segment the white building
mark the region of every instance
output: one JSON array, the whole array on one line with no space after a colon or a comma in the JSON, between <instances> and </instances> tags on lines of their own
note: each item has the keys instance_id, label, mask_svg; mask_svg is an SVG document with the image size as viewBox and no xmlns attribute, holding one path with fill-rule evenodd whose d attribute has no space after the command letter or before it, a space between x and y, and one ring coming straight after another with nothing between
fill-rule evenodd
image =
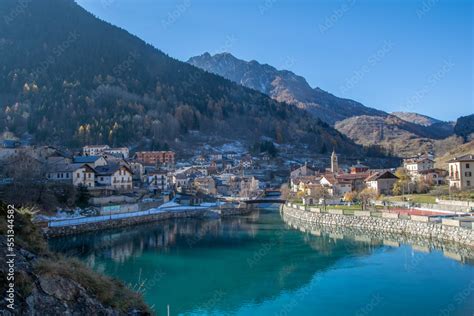
<instances>
[{"instance_id":1,"label":"white building","mask_svg":"<svg viewBox=\"0 0 474 316\"><path fill-rule=\"evenodd\" d=\"M119 147L115 148L110 148L103 151L103 153L126 159L129 158L129 149L126 147Z\"/></svg>"},{"instance_id":2,"label":"white building","mask_svg":"<svg viewBox=\"0 0 474 316\"><path fill-rule=\"evenodd\" d=\"M82 164L87 164L93 167L104 166L108 164L107 160L104 157L100 156L76 156L74 157L73 158L73 163Z\"/></svg>"},{"instance_id":3,"label":"white building","mask_svg":"<svg viewBox=\"0 0 474 316\"><path fill-rule=\"evenodd\" d=\"M391 195L394 185L399 178L389 171L384 172L377 172L368 177L365 181L368 188L375 190L378 194Z\"/></svg>"},{"instance_id":4,"label":"white building","mask_svg":"<svg viewBox=\"0 0 474 316\"><path fill-rule=\"evenodd\" d=\"M129 191L133 189L132 180L133 173L128 166L122 165L112 164L110 165L95 167L97 184L104 187L121 191Z\"/></svg>"},{"instance_id":5,"label":"white building","mask_svg":"<svg viewBox=\"0 0 474 316\"><path fill-rule=\"evenodd\" d=\"M102 155L106 149L107 150L111 148L107 145L89 145L83 147L83 155L86 156L95 156Z\"/></svg>"},{"instance_id":6,"label":"white building","mask_svg":"<svg viewBox=\"0 0 474 316\"><path fill-rule=\"evenodd\" d=\"M86 164L76 164L56 164L50 168L47 174L47 179L51 181L60 181L64 182L69 183L75 186L80 186L82 185L90 188L95 186L95 170L90 166Z\"/></svg>"},{"instance_id":7,"label":"white building","mask_svg":"<svg viewBox=\"0 0 474 316\"><path fill-rule=\"evenodd\" d=\"M171 186L171 182L167 172L163 171L157 171L147 174L147 182L149 186L149 188L153 190L157 189L158 190L165 191L169 190Z\"/></svg>"},{"instance_id":8,"label":"white building","mask_svg":"<svg viewBox=\"0 0 474 316\"><path fill-rule=\"evenodd\" d=\"M474 167L474 155L470 154L470 155L461 156L448 161L449 179L449 187L456 188L461 190L468 189L472 189L474 186L474 179L473 175Z\"/></svg>"},{"instance_id":9,"label":"white building","mask_svg":"<svg viewBox=\"0 0 474 316\"><path fill-rule=\"evenodd\" d=\"M404 159L403 164L404 162L404 167L408 172L410 175L414 176L419 174L419 172L432 169L434 168L434 161L428 158L424 157L422 158L414 158Z\"/></svg>"}]
</instances>

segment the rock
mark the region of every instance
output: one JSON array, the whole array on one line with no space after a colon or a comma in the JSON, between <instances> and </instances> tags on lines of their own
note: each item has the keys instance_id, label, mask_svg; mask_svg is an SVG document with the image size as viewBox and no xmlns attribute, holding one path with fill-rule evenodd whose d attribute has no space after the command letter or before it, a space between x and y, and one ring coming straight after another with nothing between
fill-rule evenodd
<instances>
[{"instance_id":1,"label":"rock","mask_svg":"<svg viewBox=\"0 0 474 316\"><path fill-rule=\"evenodd\" d=\"M52 296L60 300L65 300L70 301L74 299L82 289L78 284L71 280L66 279L58 276L43 275L45 276L40 277L39 280L40 285L43 291Z\"/></svg>"}]
</instances>

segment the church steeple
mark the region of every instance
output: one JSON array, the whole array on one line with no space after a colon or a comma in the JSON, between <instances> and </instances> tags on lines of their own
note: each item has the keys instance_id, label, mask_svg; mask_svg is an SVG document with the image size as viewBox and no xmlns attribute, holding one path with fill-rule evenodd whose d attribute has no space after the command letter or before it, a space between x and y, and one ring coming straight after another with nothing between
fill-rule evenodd
<instances>
[{"instance_id":1,"label":"church steeple","mask_svg":"<svg viewBox=\"0 0 474 316\"><path fill-rule=\"evenodd\" d=\"M338 158L336 153L334 149L331 155L331 172L335 173L339 171L338 162Z\"/></svg>"}]
</instances>

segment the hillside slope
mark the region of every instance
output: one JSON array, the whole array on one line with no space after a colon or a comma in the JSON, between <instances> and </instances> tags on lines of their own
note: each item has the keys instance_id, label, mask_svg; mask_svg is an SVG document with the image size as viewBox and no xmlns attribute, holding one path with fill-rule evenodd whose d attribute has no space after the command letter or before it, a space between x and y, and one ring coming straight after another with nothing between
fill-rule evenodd
<instances>
[{"instance_id":1,"label":"hillside slope","mask_svg":"<svg viewBox=\"0 0 474 316\"><path fill-rule=\"evenodd\" d=\"M151 143L155 148L161 144L179 139L184 140L189 130L197 130L206 135L216 135L253 142L264 135L282 143L308 144L314 150L336 147L341 151L359 151L359 147L325 123L309 117L301 110L273 100L264 94L241 86L172 58L125 31L98 19L71 0L34 0L18 12L18 1L4 0L0 3L0 12L5 13L5 19L0 22L0 53L2 60L0 67L0 131L9 131L18 136L27 133L34 135L36 142L76 146L88 143L107 143L113 145L134 145L140 142Z\"/></svg>"},{"instance_id":2,"label":"hillside slope","mask_svg":"<svg viewBox=\"0 0 474 316\"><path fill-rule=\"evenodd\" d=\"M448 151L443 155L439 157L436 158L435 162L435 166L439 168L447 169L448 166L447 161L453 158L454 157L458 157L470 154L474 155L474 140L469 141L464 144L455 147Z\"/></svg>"},{"instance_id":3,"label":"hillside slope","mask_svg":"<svg viewBox=\"0 0 474 316\"><path fill-rule=\"evenodd\" d=\"M420 151L433 150L439 147L435 145L436 141L452 136L454 123L441 121L416 113L398 112L391 114L364 106L356 101L340 98L318 88L311 88L304 78L286 70L278 70L272 66L252 61L241 60L228 53L216 54L212 56L207 52L202 55L190 58L187 62L210 72L217 74L242 85L259 91L268 95L276 100L283 101L305 110L331 125L357 143L367 146L377 145L396 155L412 155ZM380 126L384 126L383 132ZM383 138L379 134L383 133Z\"/></svg>"},{"instance_id":4,"label":"hillside slope","mask_svg":"<svg viewBox=\"0 0 474 316\"><path fill-rule=\"evenodd\" d=\"M188 63L212 73L217 74L232 81L266 94L276 100L295 105L300 108L305 109L315 116L332 125L336 122L352 116L363 115L384 116L388 113L371 108L365 106L358 102L351 100L337 97L319 88L312 88L303 77L299 76L288 70L279 70L267 64L261 64L256 61L248 61L241 60L228 53L215 54L213 57L208 52L202 55L190 58Z\"/></svg>"},{"instance_id":5,"label":"hillside slope","mask_svg":"<svg viewBox=\"0 0 474 316\"><path fill-rule=\"evenodd\" d=\"M388 150L391 154L402 157L406 157L415 155L419 153L432 152L439 154L443 154L445 150L449 150L453 147L463 143L462 138L453 136L445 139L450 134L444 134L441 130L433 129L432 126L423 126L405 121L393 115L389 115L385 117L361 116L353 117L336 123L336 128L342 133L346 135L357 143L365 146L374 145L378 145Z\"/></svg>"}]
</instances>

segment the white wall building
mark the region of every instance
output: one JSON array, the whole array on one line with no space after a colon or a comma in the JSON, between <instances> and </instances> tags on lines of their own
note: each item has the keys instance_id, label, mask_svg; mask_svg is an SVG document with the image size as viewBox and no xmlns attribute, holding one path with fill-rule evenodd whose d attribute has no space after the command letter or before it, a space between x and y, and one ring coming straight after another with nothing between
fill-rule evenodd
<instances>
[{"instance_id":1,"label":"white wall building","mask_svg":"<svg viewBox=\"0 0 474 316\"><path fill-rule=\"evenodd\" d=\"M448 161L449 181L449 187L456 188L461 190L474 188L474 178L473 174L474 170L474 155L464 155L466 156L457 157L453 159Z\"/></svg>"}]
</instances>

